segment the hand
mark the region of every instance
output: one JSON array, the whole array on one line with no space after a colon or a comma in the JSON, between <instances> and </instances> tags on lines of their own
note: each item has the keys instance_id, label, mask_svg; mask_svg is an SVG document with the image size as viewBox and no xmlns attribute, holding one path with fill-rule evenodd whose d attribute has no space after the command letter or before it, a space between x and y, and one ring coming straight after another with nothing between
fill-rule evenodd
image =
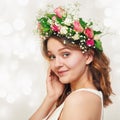
<instances>
[{"instance_id":1,"label":"hand","mask_svg":"<svg viewBox=\"0 0 120 120\"><path fill-rule=\"evenodd\" d=\"M59 81L59 77L49 68L48 70L46 83L47 87L47 95L51 98L56 101L61 95L63 92L64 88L64 84L63 84Z\"/></svg>"}]
</instances>

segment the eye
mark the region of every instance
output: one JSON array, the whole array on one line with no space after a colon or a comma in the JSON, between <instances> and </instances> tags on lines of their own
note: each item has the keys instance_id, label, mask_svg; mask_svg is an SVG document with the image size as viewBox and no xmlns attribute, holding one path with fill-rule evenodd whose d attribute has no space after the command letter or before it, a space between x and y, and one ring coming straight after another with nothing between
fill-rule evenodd
<instances>
[{"instance_id":1,"label":"eye","mask_svg":"<svg viewBox=\"0 0 120 120\"><path fill-rule=\"evenodd\" d=\"M63 57L67 57L71 54L69 53L65 53L67 52L63 53Z\"/></svg>"},{"instance_id":2,"label":"eye","mask_svg":"<svg viewBox=\"0 0 120 120\"><path fill-rule=\"evenodd\" d=\"M50 55L48 56L50 60L56 59L55 58L55 56L54 55Z\"/></svg>"}]
</instances>

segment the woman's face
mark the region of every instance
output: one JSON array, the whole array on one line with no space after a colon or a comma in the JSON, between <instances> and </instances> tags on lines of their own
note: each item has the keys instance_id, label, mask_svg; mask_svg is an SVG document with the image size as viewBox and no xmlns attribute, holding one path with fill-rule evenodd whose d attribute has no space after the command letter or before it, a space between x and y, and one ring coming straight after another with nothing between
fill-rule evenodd
<instances>
[{"instance_id":1,"label":"woman's face","mask_svg":"<svg viewBox=\"0 0 120 120\"><path fill-rule=\"evenodd\" d=\"M58 76L60 81L63 83L71 83L75 81L76 80L81 79L81 77L85 76L85 75L87 68L87 63L88 65L91 61L91 60L88 55L83 54L80 50L75 49L71 49L66 46L65 46L57 40L54 38L50 38L48 41L47 46L48 50L48 54L51 70Z\"/></svg>"}]
</instances>

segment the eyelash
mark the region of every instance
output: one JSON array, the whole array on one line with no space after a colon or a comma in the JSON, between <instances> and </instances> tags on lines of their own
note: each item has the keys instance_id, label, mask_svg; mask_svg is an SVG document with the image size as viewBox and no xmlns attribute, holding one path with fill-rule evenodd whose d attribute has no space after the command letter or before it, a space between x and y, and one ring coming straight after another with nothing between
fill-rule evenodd
<instances>
[{"instance_id":1,"label":"eyelash","mask_svg":"<svg viewBox=\"0 0 120 120\"><path fill-rule=\"evenodd\" d=\"M71 54L66 52L64 54L63 52L63 57L67 57Z\"/></svg>"},{"instance_id":2,"label":"eyelash","mask_svg":"<svg viewBox=\"0 0 120 120\"><path fill-rule=\"evenodd\" d=\"M67 52L63 52L65 53L62 53L62 56L65 58L69 56L71 54ZM55 59L56 57L54 55L50 55L47 57L51 60Z\"/></svg>"},{"instance_id":3,"label":"eyelash","mask_svg":"<svg viewBox=\"0 0 120 120\"><path fill-rule=\"evenodd\" d=\"M51 60L55 59L55 56L54 55L50 55L47 57Z\"/></svg>"}]
</instances>

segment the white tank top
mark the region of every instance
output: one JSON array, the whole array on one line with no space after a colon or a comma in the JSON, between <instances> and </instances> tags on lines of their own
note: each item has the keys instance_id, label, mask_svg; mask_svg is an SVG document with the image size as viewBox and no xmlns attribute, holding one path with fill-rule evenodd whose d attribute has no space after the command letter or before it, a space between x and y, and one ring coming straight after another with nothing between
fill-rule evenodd
<instances>
[{"instance_id":1,"label":"white tank top","mask_svg":"<svg viewBox=\"0 0 120 120\"><path fill-rule=\"evenodd\" d=\"M85 91L92 92L94 94L98 95L101 99L102 108L101 113L101 120L103 120L103 96L101 91L96 90L88 88L80 88L82 89L78 89L72 92ZM59 117L64 105L64 103L62 103L50 116L48 113L48 116L42 120L58 120Z\"/></svg>"}]
</instances>

